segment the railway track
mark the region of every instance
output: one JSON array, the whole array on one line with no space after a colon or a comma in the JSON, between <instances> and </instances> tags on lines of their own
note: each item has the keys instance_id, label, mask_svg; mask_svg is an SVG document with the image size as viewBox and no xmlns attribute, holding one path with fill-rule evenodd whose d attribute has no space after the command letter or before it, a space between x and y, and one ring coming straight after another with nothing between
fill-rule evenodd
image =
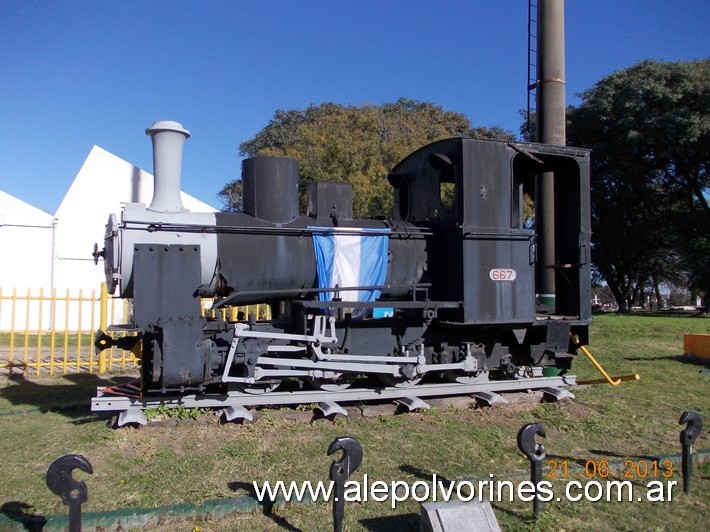
<instances>
[{"instance_id":1,"label":"railway track","mask_svg":"<svg viewBox=\"0 0 710 532\"><path fill-rule=\"evenodd\" d=\"M554 377L541 376L508 380L483 380L471 383L443 383L421 384L410 387L384 386L368 387L356 387L335 391L294 389L257 394L235 391L218 394L161 395L157 396L133 396L131 388L119 387L98 387L96 396L91 399L91 412L119 412L117 427L129 424L147 424L144 410L161 406L172 407L222 409L224 421L253 420L248 408L305 404L316 404L325 417L336 414L348 415L339 404L367 401L397 401L403 404L410 410L427 407L424 398L455 396L471 396L490 404L505 402L500 393L530 390L539 390L555 399L560 399L571 395L565 388L576 384L576 375L566 375Z\"/></svg>"}]
</instances>

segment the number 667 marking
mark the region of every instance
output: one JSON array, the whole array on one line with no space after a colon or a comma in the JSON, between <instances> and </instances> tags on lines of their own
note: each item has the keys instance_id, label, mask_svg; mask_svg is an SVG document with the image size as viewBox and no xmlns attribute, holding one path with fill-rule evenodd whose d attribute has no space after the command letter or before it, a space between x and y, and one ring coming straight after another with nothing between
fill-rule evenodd
<instances>
[{"instance_id":1,"label":"number 667 marking","mask_svg":"<svg viewBox=\"0 0 710 532\"><path fill-rule=\"evenodd\" d=\"M496 268L489 271L489 278L493 281L514 281L517 276L515 269L504 269Z\"/></svg>"}]
</instances>

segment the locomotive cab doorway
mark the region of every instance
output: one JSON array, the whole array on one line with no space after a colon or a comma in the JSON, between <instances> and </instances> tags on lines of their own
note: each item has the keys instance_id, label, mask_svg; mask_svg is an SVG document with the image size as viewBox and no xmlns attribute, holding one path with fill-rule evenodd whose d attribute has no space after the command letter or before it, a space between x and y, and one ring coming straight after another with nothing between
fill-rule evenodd
<instances>
[{"instance_id":1,"label":"locomotive cab doorway","mask_svg":"<svg viewBox=\"0 0 710 532\"><path fill-rule=\"evenodd\" d=\"M511 211L513 227L527 227L533 229L536 235L536 273L535 277L536 311L537 317L554 316L583 320L591 318L590 251L589 166L588 151L579 149L541 145L512 145L516 152L512 160L513 193L511 199L513 203ZM550 174L553 184L553 206L551 220L543 218L541 205L545 198L536 197L536 182L542 174ZM540 298L542 278L549 271L554 272L554 304L550 305Z\"/></svg>"}]
</instances>

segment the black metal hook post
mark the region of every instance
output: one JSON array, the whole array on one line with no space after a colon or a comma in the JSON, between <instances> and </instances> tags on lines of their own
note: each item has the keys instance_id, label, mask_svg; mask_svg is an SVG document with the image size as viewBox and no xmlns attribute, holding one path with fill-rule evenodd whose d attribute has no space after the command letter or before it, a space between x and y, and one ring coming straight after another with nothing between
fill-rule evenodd
<instances>
[{"instance_id":1,"label":"black metal hook post","mask_svg":"<svg viewBox=\"0 0 710 532\"><path fill-rule=\"evenodd\" d=\"M333 461L330 468L330 480L335 483L335 498L333 502L333 508L334 532L341 532L344 513L344 486L351 473L355 471L360 465L362 461L363 452L360 444L356 439L349 437L338 437L330 445L327 452L328 456L340 450L344 451L342 457L338 460Z\"/></svg>"},{"instance_id":2,"label":"black metal hook post","mask_svg":"<svg viewBox=\"0 0 710 532\"><path fill-rule=\"evenodd\" d=\"M680 436L680 442L682 446L682 461L683 489L686 494L690 492L691 480L693 469L692 457L693 449L693 444L702 431L702 419L696 412L690 411L684 411L679 421L679 424L687 424L686 428L681 431Z\"/></svg>"},{"instance_id":3,"label":"black metal hook post","mask_svg":"<svg viewBox=\"0 0 710 532\"><path fill-rule=\"evenodd\" d=\"M535 487L535 497L533 500L533 506L534 516L538 517L541 512L542 502L539 497L538 488L540 482L542 478L542 467L541 463L545 456L545 450L543 446L535 441L535 435L545 437L546 434L542 426L536 423L523 426L517 435L517 443L520 450L528 459L531 465L531 481Z\"/></svg>"},{"instance_id":4,"label":"black metal hook post","mask_svg":"<svg viewBox=\"0 0 710 532\"><path fill-rule=\"evenodd\" d=\"M88 490L85 482L75 480L72 476L73 469L77 469L93 475L93 470L89 461L83 456L75 454L68 454L57 459L50 466L46 475L46 484L51 491L62 498L63 503L69 507L69 532L81 532L81 506L88 500Z\"/></svg>"}]
</instances>

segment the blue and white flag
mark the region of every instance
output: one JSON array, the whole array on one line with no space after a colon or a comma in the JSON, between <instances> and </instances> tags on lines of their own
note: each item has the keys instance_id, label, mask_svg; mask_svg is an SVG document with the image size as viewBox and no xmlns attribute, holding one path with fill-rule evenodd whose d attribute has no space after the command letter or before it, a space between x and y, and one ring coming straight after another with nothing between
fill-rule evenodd
<instances>
[{"instance_id":1,"label":"blue and white flag","mask_svg":"<svg viewBox=\"0 0 710 532\"><path fill-rule=\"evenodd\" d=\"M327 228L309 227L317 231L313 235L319 288L382 286L386 280L387 266L389 229ZM338 291L338 297L344 301L376 301L381 295L381 290ZM321 301L330 301L334 296L333 292L322 292L319 296Z\"/></svg>"}]
</instances>

